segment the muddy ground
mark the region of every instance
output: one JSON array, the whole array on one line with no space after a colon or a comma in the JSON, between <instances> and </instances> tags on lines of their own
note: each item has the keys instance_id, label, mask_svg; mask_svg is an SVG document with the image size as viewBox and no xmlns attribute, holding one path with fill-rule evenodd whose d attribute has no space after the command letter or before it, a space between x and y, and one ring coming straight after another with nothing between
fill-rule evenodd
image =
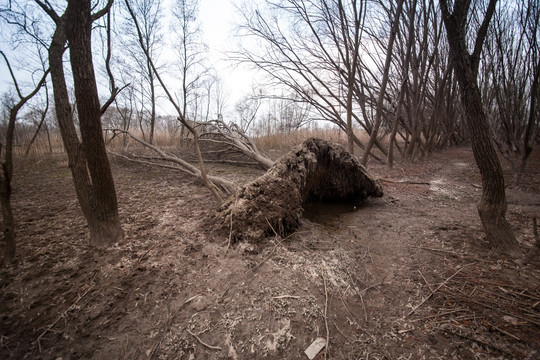
<instances>
[{"instance_id":1,"label":"muddy ground","mask_svg":"<svg viewBox=\"0 0 540 360\"><path fill-rule=\"evenodd\" d=\"M113 167L126 239L108 250L96 251L88 246L87 230L76 200L66 161L60 159L18 162L14 182L13 203L18 224L18 252L16 265L0 269L0 359L307 359L304 350L318 337L329 338L329 344L316 359L540 359L540 265L537 261L525 266L492 252L484 238L476 211L480 181L470 148L452 148L416 164L401 164L392 169L372 163L369 170L384 181L385 197L354 206L339 204L311 206L298 232L285 239L271 237L263 247L240 243L228 249L228 239L209 230L207 221L218 204L200 182L177 172L113 159ZM530 166L519 187L507 171L509 204L507 216L523 248L529 248L534 241L530 216L540 215L540 152L530 158ZM211 172L242 183L263 173L259 169L213 165Z\"/></svg>"}]
</instances>

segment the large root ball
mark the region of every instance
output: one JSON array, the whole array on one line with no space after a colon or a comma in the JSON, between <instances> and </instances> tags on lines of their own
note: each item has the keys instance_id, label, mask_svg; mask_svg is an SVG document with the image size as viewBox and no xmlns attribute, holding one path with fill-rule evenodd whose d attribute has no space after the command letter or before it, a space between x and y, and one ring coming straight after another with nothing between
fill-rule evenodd
<instances>
[{"instance_id":1,"label":"large root ball","mask_svg":"<svg viewBox=\"0 0 540 360\"><path fill-rule=\"evenodd\" d=\"M257 242L267 236L276 235L285 236L295 231L299 226L304 204L311 201L336 201L359 202L371 196L376 197L384 196L381 184L371 176L358 160L339 145L318 138L310 138L279 159L274 164L264 175L245 185L235 194L231 195L220 207L215 215L216 225L221 229L229 231L234 242L242 239Z\"/></svg>"}]
</instances>

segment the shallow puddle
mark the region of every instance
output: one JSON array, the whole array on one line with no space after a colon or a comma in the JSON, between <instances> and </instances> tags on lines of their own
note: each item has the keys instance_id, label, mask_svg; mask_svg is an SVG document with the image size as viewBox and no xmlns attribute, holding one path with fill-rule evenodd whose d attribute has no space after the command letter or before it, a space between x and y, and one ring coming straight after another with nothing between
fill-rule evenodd
<instances>
[{"instance_id":1,"label":"shallow puddle","mask_svg":"<svg viewBox=\"0 0 540 360\"><path fill-rule=\"evenodd\" d=\"M310 202L303 205L304 211L302 216L311 222L326 226L336 226L342 216L359 210L362 206L357 204L341 202Z\"/></svg>"}]
</instances>

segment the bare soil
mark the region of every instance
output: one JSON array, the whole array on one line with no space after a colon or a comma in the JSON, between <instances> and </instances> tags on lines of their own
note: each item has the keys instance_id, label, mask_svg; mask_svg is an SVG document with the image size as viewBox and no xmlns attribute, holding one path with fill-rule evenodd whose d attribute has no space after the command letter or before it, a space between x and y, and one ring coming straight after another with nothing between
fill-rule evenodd
<instances>
[{"instance_id":1,"label":"bare soil","mask_svg":"<svg viewBox=\"0 0 540 360\"><path fill-rule=\"evenodd\" d=\"M470 148L454 148L435 154L421 163L399 165L390 170L383 165L371 164L369 170L383 181L385 197L367 201L355 209L342 204L312 206L297 232L286 238L271 238L259 245L240 243L229 247L227 237L211 231L209 221L218 205L200 182L174 171L114 160L113 167L126 239L107 250L94 250L88 246L87 230L76 200L67 163L62 160L19 161L14 180L13 204L18 225L18 253L16 265L0 269L0 359L307 359L304 350L318 337L329 338L329 344L316 359L540 359L540 265L537 258L526 266L491 251L481 229L475 206L481 193L479 177ZM511 174L507 172L508 219L524 249L530 248L534 241L530 217L540 214L540 152L535 152L520 186L515 185ZM242 184L263 174L261 170L213 165L211 172Z\"/></svg>"}]
</instances>

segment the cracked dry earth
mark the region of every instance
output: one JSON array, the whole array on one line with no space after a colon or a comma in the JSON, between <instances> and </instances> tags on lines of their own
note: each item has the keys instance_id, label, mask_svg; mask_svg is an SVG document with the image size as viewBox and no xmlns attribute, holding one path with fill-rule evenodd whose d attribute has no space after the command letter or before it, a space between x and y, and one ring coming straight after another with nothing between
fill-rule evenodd
<instances>
[{"instance_id":1,"label":"cracked dry earth","mask_svg":"<svg viewBox=\"0 0 540 360\"><path fill-rule=\"evenodd\" d=\"M315 359L533 359L540 358L540 271L538 259L525 266L492 252L484 238L476 212L480 180L470 149L459 147L437 153L423 162L398 165L391 170L373 163L368 170L384 181L385 197L356 205L332 204L309 206L299 231L285 239L269 237L265 245L238 244L228 248L228 239L211 232L208 221L218 204L199 182L179 173L114 159L112 163L126 239L109 249L97 251L88 246L85 224L76 200L66 162L55 158L16 163L13 203L18 224L18 253L16 265L0 269L0 359L307 359L304 350L318 337L329 338L329 343ZM540 153L535 152L521 184L517 186L507 171L509 206L507 216L524 250L535 242L530 218L540 213ZM263 174L260 170L213 165L211 173L242 183Z\"/></svg>"}]
</instances>

